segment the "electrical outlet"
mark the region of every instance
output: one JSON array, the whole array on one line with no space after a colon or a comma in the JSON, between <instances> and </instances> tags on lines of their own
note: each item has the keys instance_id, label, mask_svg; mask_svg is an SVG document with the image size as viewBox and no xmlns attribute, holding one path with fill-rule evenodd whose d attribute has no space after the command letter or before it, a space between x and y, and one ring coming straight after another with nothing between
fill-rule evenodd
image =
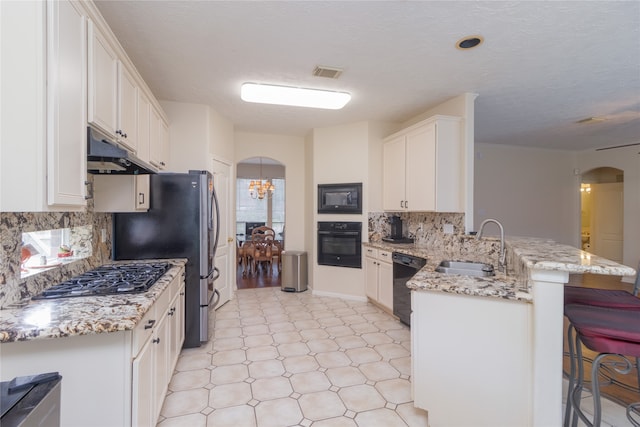
<instances>
[{"instance_id":1,"label":"electrical outlet","mask_svg":"<svg viewBox=\"0 0 640 427\"><path fill-rule=\"evenodd\" d=\"M445 234L453 234L454 232L454 226L451 224L444 224L443 226L443 230Z\"/></svg>"},{"instance_id":2,"label":"electrical outlet","mask_svg":"<svg viewBox=\"0 0 640 427\"><path fill-rule=\"evenodd\" d=\"M101 229L101 241L102 243L106 243L107 238L106 233L106 229L102 228L104 229Z\"/></svg>"}]
</instances>

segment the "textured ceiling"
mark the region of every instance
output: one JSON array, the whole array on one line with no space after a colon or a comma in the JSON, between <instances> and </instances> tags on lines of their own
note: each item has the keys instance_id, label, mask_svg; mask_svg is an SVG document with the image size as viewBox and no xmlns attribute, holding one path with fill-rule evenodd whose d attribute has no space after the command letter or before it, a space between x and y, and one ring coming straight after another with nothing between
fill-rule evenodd
<instances>
[{"instance_id":1,"label":"textured ceiling","mask_svg":"<svg viewBox=\"0 0 640 427\"><path fill-rule=\"evenodd\" d=\"M158 99L207 104L234 123L236 130L304 136L310 129L365 120L403 122L446 100L465 92L476 92L476 142L577 150L640 142L640 1L523 1L511 2L489 1L283 1L279 2L96 0L96 4ZM240 85L248 81L347 91L354 96L343 110L332 111L245 103L239 99ZM466 35L482 35L486 42L471 51L456 50L455 42ZM337 81L311 75L316 64L345 69ZM604 122L578 125L576 121L593 116L609 118Z\"/></svg>"}]
</instances>

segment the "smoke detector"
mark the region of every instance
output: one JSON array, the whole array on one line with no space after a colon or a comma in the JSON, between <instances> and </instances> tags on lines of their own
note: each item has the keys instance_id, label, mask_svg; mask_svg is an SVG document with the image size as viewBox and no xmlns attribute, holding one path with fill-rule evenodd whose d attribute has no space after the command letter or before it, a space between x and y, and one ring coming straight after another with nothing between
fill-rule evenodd
<instances>
[{"instance_id":1,"label":"smoke detector","mask_svg":"<svg viewBox=\"0 0 640 427\"><path fill-rule=\"evenodd\" d=\"M316 66L313 71L313 75L319 77L323 77L327 78L336 79L342 74L343 70L339 68L322 66Z\"/></svg>"}]
</instances>

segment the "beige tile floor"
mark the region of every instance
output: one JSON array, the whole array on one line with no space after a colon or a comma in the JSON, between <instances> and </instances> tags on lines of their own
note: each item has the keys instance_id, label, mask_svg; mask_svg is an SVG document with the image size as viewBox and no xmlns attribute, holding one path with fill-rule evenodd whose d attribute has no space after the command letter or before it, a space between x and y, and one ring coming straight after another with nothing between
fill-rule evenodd
<instances>
[{"instance_id":1,"label":"beige tile floor","mask_svg":"<svg viewBox=\"0 0 640 427\"><path fill-rule=\"evenodd\" d=\"M182 350L161 413L159 426L272 427L300 426L309 427L359 427L428 426L426 413L413 407L410 388L411 359L409 329L372 304L335 298L313 296L310 291L299 293L284 293L278 287L237 291L236 298L217 310L213 339L202 348Z\"/></svg>"}]
</instances>

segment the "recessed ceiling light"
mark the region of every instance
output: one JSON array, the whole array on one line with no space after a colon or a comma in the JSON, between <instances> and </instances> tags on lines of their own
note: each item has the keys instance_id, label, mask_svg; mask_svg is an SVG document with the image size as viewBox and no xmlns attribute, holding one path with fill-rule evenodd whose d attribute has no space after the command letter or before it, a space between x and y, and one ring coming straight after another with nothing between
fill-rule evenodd
<instances>
[{"instance_id":1,"label":"recessed ceiling light","mask_svg":"<svg viewBox=\"0 0 640 427\"><path fill-rule=\"evenodd\" d=\"M484 39L483 37L478 35L468 36L461 39L456 42L456 48L463 50L474 48L483 43Z\"/></svg>"},{"instance_id":2,"label":"recessed ceiling light","mask_svg":"<svg viewBox=\"0 0 640 427\"><path fill-rule=\"evenodd\" d=\"M341 109L348 103L351 98L350 93L342 92L274 85L251 83L244 83L241 88L241 99L247 102L263 103L270 104L307 107L329 109Z\"/></svg>"}]
</instances>

